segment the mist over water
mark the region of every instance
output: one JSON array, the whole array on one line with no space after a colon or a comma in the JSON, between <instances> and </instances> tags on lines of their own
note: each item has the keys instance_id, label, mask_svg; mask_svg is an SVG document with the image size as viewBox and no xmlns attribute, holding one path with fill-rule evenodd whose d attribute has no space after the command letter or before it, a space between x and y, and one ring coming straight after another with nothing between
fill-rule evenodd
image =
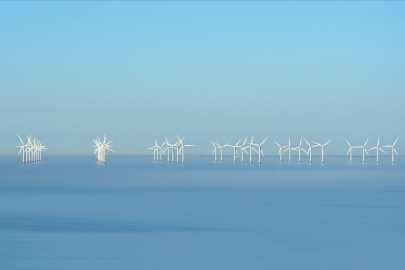
<instances>
[{"instance_id":1,"label":"mist over water","mask_svg":"<svg viewBox=\"0 0 405 270\"><path fill-rule=\"evenodd\" d=\"M108 157L105 165L97 163L94 157L47 157L40 163L22 165L19 158L0 158L0 269L403 269L405 265L405 159L397 159L393 166L390 159L384 157L377 166L374 158L368 157L364 166L360 157L355 157L351 165L347 157L326 158L323 166L317 157L310 166L306 157L300 165L295 156L290 165L286 157L281 164L277 157L264 157L262 164L233 162L233 157L225 156L223 162L214 162L212 157L187 157L184 165L153 161L151 157Z\"/></svg>"}]
</instances>

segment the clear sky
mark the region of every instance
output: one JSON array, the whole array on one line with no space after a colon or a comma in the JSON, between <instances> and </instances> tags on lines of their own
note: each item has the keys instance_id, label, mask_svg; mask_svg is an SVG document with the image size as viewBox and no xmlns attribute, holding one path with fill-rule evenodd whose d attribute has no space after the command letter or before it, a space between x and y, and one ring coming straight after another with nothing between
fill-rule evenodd
<instances>
[{"instance_id":1,"label":"clear sky","mask_svg":"<svg viewBox=\"0 0 405 270\"><path fill-rule=\"evenodd\" d=\"M0 2L0 155L16 154L19 141L16 135L35 135L50 149L48 154L92 154L92 139L105 133L113 142L116 154L145 154L156 138L162 143L166 135L174 143L176 134L186 137L185 142L198 145L193 149L188 149L190 154L211 154L210 139L224 145L253 134L258 141L270 136L264 147L265 154L277 154L275 140L286 144L289 136L296 145L300 137L322 142L332 139L328 153L341 154L347 151L345 138L354 144L362 144L369 137L371 148L380 135L382 144L391 144L399 135L398 150L402 156L405 150L405 2L319 2L295 2L291 1L257 2L200 1L196 2L103 2L96 1L78 2Z\"/></svg>"}]
</instances>

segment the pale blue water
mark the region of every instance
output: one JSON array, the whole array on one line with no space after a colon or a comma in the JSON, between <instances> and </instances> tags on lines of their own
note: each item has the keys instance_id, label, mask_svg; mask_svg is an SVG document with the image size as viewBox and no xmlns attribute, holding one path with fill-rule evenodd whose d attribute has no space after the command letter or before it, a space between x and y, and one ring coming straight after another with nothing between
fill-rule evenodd
<instances>
[{"instance_id":1,"label":"pale blue water","mask_svg":"<svg viewBox=\"0 0 405 270\"><path fill-rule=\"evenodd\" d=\"M221 163L215 164L211 158L188 158L185 165L154 163L150 157L107 157L107 165L100 165L91 157L45 157L42 163L23 166L19 158L0 158L0 269L405 269L405 159L398 159L393 167L388 159L382 159L377 167L374 159L368 157L366 165L361 165L361 158L355 158L353 165L348 164L348 158L327 158L323 167L317 158L311 166L304 161L300 166L295 158L290 166L285 160L281 165L276 158L265 157L262 165L233 163L229 156Z\"/></svg>"}]
</instances>

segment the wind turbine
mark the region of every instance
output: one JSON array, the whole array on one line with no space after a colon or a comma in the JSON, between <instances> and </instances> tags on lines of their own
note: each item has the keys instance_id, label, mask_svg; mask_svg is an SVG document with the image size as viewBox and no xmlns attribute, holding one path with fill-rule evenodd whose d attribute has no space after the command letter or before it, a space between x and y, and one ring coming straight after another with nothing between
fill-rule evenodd
<instances>
[{"instance_id":1,"label":"wind turbine","mask_svg":"<svg viewBox=\"0 0 405 270\"><path fill-rule=\"evenodd\" d=\"M218 146L216 147L220 149L220 159L221 163L223 160L222 155L223 157L223 151L222 153L223 148L228 146L230 144L228 143L222 146L220 144L216 143L213 143L217 145Z\"/></svg>"},{"instance_id":2,"label":"wind turbine","mask_svg":"<svg viewBox=\"0 0 405 270\"><path fill-rule=\"evenodd\" d=\"M179 144L181 145L180 150L182 157L182 164L184 164L184 148L187 147L192 147L196 145L185 145L184 146L183 141L185 138L184 136L183 139L180 139L177 135L177 137L179 140Z\"/></svg>"},{"instance_id":3,"label":"wind turbine","mask_svg":"<svg viewBox=\"0 0 405 270\"><path fill-rule=\"evenodd\" d=\"M396 150L395 148L395 144L397 143L399 137L397 137L394 143L393 144L393 145L382 146L384 147L391 148L392 150L392 163L394 163L394 151L399 157L399 155Z\"/></svg>"},{"instance_id":4,"label":"wind turbine","mask_svg":"<svg viewBox=\"0 0 405 270\"><path fill-rule=\"evenodd\" d=\"M347 142L349 146L349 151L348 149L347 156L350 152L350 163L352 163L352 154L353 148L350 143L349 143L347 139L346 138L346 142Z\"/></svg>"},{"instance_id":5,"label":"wind turbine","mask_svg":"<svg viewBox=\"0 0 405 270\"><path fill-rule=\"evenodd\" d=\"M377 144L376 146L368 150L369 151L376 149L376 151L377 165L379 162L379 150L380 150L385 153L385 151L381 148L379 147L379 143L380 141L378 136Z\"/></svg>"},{"instance_id":6,"label":"wind turbine","mask_svg":"<svg viewBox=\"0 0 405 270\"><path fill-rule=\"evenodd\" d=\"M246 151L246 147L247 147L249 146L245 146L245 145L247 138L248 137L246 137L242 145L241 146L237 146L241 148L241 162L244 163L244 151L247 155L249 153Z\"/></svg>"},{"instance_id":7,"label":"wind turbine","mask_svg":"<svg viewBox=\"0 0 405 270\"><path fill-rule=\"evenodd\" d=\"M210 141L214 147L214 149L212 155L214 155L214 159L216 163L217 160L217 151L216 151L218 147L214 142Z\"/></svg>"},{"instance_id":8,"label":"wind turbine","mask_svg":"<svg viewBox=\"0 0 405 270\"><path fill-rule=\"evenodd\" d=\"M240 145L239 147L239 143L241 140L241 139L234 145L227 144L226 146L233 148L234 164L236 161L236 157L237 153L236 148L241 147Z\"/></svg>"},{"instance_id":9,"label":"wind turbine","mask_svg":"<svg viewBox=\"0 0 405 270\"><path fill-rule=\"evenodd\" d=\"M310 159L310 165L312 162L312 149L313 147L317 147L319 145L315 145L311 146L309 142L304 138L305 142L307 143L309 148L308 147L307 156L309 155Z\"/></svg>"},{"instance_id":10,"label":"wind turbine","mask_svg":"<svg viewBox=\"0 0 405 270\"><path fill-rule=\"evenodd\" d=\"M33 145L32 147L31 137L32 135L28 136L27 136L26 153L26 162L30 163L31 162L31 158L32 154L31 154Z\"/></svg>"},{"instance_id":11,"label":"wind turbine","mask_svg":"<svg viewBox=\"0 0 405 270\"><path fill-rule=\"evenodd\" d=\"M277 142L275 140L275 142L279 147L278 156L280 156L280 162L282 162L282 153L284 152L281 150L287 146L282 146Z\"/></svg>"},{"instance_id":12,"label":"wind turbine","mask_svg":"<svg viewBox=\"0 0 405 270\"><path fill-rule=\"evenodd\" d=\"M286 152L288 149L289 153L289 161L291 164L291 149L292 151L290 139L289 137L289 144L286 146L284 147L288 147L282 152Z\"/></svg>"},{"instance_id":13,"label":"wind turbine","mask_svg":"<svg viewBox=\"0 0 405 270\"><path fill-rule=\"evenodd\" d=\"M355 146L351 148L358 148L362 149L363 159L363 163L365 163L365 152L368 156L369 154L367 150L366 151L366 146L369 139L368 138L363 146Z\"/></svg>"},{"instance_id":14,"label":"wind turbine","mask_svg":"<svg viewBox=\"0 0 405 270\"><path fill-rule=\"evenodd\" d=\"M163 141L163 143L161 147L162 147L162 151L163 155L166 151L167 153L167 158L168 160L166 161L170 162L170 143L169 145L168 140L166 136L164 143ZM163 148L163 147L166 143L167 147L165 148Z\"/></svg>"},{"instance_id":15,"label":"wind turbine","mask_svg":"<svg viewBox=\"0 0 405 270\"><path fill-rule=\"evenodd\" d=\"M17 146L16 148L20 148L20 151L18 153L18 157L22 151L22 163L25 163L25 158L26 146L20 136L17 134L18 137L21 142L21 146Z\"/></svg>"},{"instance_id":16,"label":"wind turbine","mask_svg":"<svg viewBox=\"0 0 405 270\"><path fill-rule=\"evenodd\" d=\"M250 159L250 163L252 163L252 149L254 136L253 134L252 137L251 141L248 145L247 147L249 147L249 153ZM254 148L253 149L253 150L257 152Z\"/></svg>"},{"instance_id":17,"label":"wind turbine","mask_svg":"<svg viewBox=\"0 0 405 270\"><path fill-rule=\"evenodd\" d=\"M41 142L40 141L41 140L38 140L39 142L39 160L42 161L42 152L45 150L49 150L45 147L47 146L42 146Z\"/></svg>"},{"instance_id":18,"label":"wind turbine","mask_svg":"<svg viewBox=\"0 0 405 270\"><path fill-rule=\"evenodd\" d=\"M155 141L155 145L147 149L148 150L153 150L153 153L154 161L158 161L159 159L159 149L160 145L159 147L157 140L153 140Z\"/></svg>"},{"instance_id":19,"label":"wind turbine","mask_svg":"<svg viewBox=\"0 0 405 270\"><path fill-rule=\"evenodd\" d=\"M253 144L252 142L252 145L258 146L258 150L256 152L258 153L259 157L259 164L261 164L261 156L265 157L264 156L262 149L262 146L267 139L269 137L267 137L259 144Z\"/></svg>"},{"instance_id":20,"label":"wind turbine","mask_svg":"<svg viewBox=\"0 0 405 270\"><path fill-rule=\"evenodd\" d=\"M110 148L112 147L110 144L113 140L106 142L106 134L104 134L104 139L102 143L98 137L97 138L97 139L92 141L96 144L96 145L92 147L96 147L96 148L94 152L96 154L97 152L97 158L99 162L105 163L105 159L106 151L107 149L113 152L115 152Z\"/></svg>"},{"instance_id":21,"label":"wind turbine","mask_svg":"<svg viewBox=\"0 0 405 270\"><path fill-rule=\"evenodd\" d=\"M322 147L322 165L324 162L324 147L332 140L330 140L324 144L323 145L316 142L314 142L316 145Z\"/></svg>"},{"instance_id":22,"label":"wind turbine","mask_svg":"<svg viewBox=\"0 0 405 270\"><path fill-rule=\"evenodd\" d=\"M301 137L299 146L293 148L290 150L298 151L299 153L299 163L301 163L301 150L305 152L306 154L306 152L302 147L302 137Z\"/></svg>"}]
</instances>

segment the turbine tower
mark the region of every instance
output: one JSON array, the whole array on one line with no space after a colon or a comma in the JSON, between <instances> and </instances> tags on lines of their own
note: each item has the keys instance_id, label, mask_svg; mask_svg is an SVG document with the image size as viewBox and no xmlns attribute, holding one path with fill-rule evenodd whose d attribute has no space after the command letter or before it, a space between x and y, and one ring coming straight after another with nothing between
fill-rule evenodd
<instances>
[{"instance_id":1,"label":"turbine tower","mask_svg":"<svg viewBox=\"0 0 405 270\"><path fill-rule=\"evenodd\" d=\"M385 152L381 147L380 149L379 143L380 141L378 136L377 144L376 146L368 150L369 151L376 149L376 151L377 165L379 162L379 150L380 150L385 153Z\"/></svg>"},{"instance_id":2,"label":"turbine tower","mask_svg":"<svg viewBox=\"0 0 405 270\"><path fill-rule=\"evenodd\" d=\"M393 145L382 146L384 147L391 148L392 150L392 163L394 163L394 151L397 155L398 157L399 155L396 150L395 148L395 144L397 143L399 137L397 137L394 143L393 144Z\"/></svg>"},{"instance_id":3,"label":"turbine tower","mask_svg":"<svg viewBox=\"0 0 405 270\"><path fill-rule=\"evenodd\" d=\"M323 145L316 142L312 142L314 143L318 146L322 147L322 157L321 155L322 159L322 165L324 162L324 147L332 140L330 140L324 144Z\"/></svg>"}]
</instances>

